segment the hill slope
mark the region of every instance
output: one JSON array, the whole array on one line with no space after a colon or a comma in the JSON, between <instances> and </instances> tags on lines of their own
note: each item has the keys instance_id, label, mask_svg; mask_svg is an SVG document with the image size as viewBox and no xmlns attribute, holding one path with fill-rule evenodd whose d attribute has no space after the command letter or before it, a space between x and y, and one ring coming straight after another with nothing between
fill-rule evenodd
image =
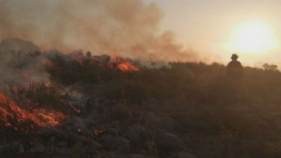
<instances>
[{"instance_id":1,"label":"hill slope","mask_svg":"<svg viewBox=\"0 0 281 158\"><path fill-rule=\"evenodd\" d=\"M113 61L112 57L86 55L79 53L68 55L48 52L44 54L46 71L50 77L50 81L37 83L32 81L28 86L19 86L3 93L10 97L0 103L2 107L15 104L29 112L24 112L27 116L24 121L19 121L14 117L21 116L22 113L13 114L12 109L6 110L12 113L11 115L4 115L4 110L0 108L1 124L1 135L5 136L0 139L0 155L6 156L17 155L29 157L31 156L86 157L176 157L180 158L185 157L212 158L253 157L257 158L272 157L280 157L281 153L280 147L281 99L281 73L277 71L265 70L247 67L245 69L245 76L241 87L233 87L233 84L224 77L225 66L218 64L207 65L203 63L169 63L170 67L151 69L141 66L140 62L122 58ZM119 65L126 61L133 65L137 65L140 69L130 69L126 71L121 71ZM56 124L49 123L51 118ZM43 113L37 114L38 109Z\"/></svg>"}]
</instances>

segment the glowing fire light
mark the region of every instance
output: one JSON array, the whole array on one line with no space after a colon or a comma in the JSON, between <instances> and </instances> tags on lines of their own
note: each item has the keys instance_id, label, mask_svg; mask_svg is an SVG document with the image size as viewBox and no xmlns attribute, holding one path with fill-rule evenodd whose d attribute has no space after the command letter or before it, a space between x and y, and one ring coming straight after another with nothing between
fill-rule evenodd
<instances>
[{"instance_id":1,"label":"glowing fire light","mask_svg":"<svg viewBox=\"0 0 281 158\"><path fill-rule=\"evenodd\" d=\"M139 71L139 68L126 61L121 62L123 63L118 64L117 68L122 71L124 72L131 71Z\"/></svg>"},{"instance_id":2,"label":"glowing fire light","mask_svg":"<svg viewBox=\"0 0 281 158\"><path fill-rule=\"evenodd\" d=\"M139 67L138 67L134 65L130 62L116 55L112 56L111 55L110 61L103 60L98 57L92 56L85 57L82 52L76 52L71 54L71 57L75 60L80 64L82 65L85 64L91 64L95 66L97 66L109 68L116 68L121 71L124 72L135 72L140 70ZM53 67L54 65L54 64L51 60L47 59L43 59L43 64L48 67ZM85 62L86 61L88 62Z\"/></svg>"},{"instance_id":3,"label":"glowing fire light","mask_svg":"<svg viewBox=\"0 0 281 158\"><path fill-rule=\"evenodd\" d=\"M7 127L12 127L16 130L34 129L34 126L45 127L52 126L56 126L60 125L61 120L67 119L65 115L59 112L53 112L49 113L44 110L45 109L36 109L31 111L31 112L24 109L20 107L2 93L0 91L0 124L1 122ZM28 122L28 127L27 125Z\"/></svg>"},{"instance_id":4,"label":"glowing fire light","mask_svg":"<svg viewBox=\"0 0 281 158\"><path fill-rule=\"evenodd\" d=\"M30 75L28 71L26 70L22 72L22 74L25 79L29 79L30 77Z\"/></svg>"},{"instance_id":5,"label":"glowing fire light","mask_svg":"<svg viewBox=\"0 0 281 158\"><path fill-rule=\"evenodd\" d=\"M94 135L97 136L105 132L105 130L103 129L94 129L93 132L94 130Z\"/></svg>"},{"instance_id":6,"label":"glowing fire light","mask_svg":"<svg viewBox=\"0 0 281 158\"><path fill-rule=\"evenodd\" d=\"M43 58L42 61L43 64L49 67L52 67L54 65L52 61L46 58Z\"/></svg>"},{"instance_id":7,"label":"glowing fire light","mask_svg":"<svg viewBox=\"0 0 281 158\"><path fill-rule=\"evenodd\" d=\"M48 88L53 87L52 83L50 81L46 81L44 84L47 88L48 86Z\"/></svg>"},{"instance_id":8,"label":"glowing fire light","mask_svg":"<svg viewBox=\"0 0 281 158\"><path fill-rule=\"evenodd\" d=\"M123 59L118 57L119 56L112 56L110 60L111 65L112 64L116 64L118 69L123 72L138 71L139 71L139 68L136 66L135 66L129 62Z\"/></svg>"}]
</instances>

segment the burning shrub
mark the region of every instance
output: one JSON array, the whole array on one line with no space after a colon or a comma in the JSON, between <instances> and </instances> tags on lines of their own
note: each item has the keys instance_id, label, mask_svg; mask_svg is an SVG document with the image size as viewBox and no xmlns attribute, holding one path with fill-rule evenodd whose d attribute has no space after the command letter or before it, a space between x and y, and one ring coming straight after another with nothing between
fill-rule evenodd
<instances>
[{"instance_id":1,"label":"burning shrub","mask_svg":"<svg viewBox=\"0 0 281 158\"><path fill-rule=\"evenodd\" d=\"M114 80L120 76L120 73L128 72L132 72L139 71L139 68L135 66L131 63L123 58L106 56L88 56L90 55L84 56L83 54L77 55L78 54L69 56L64 56L57 55L49 60L47 67L47 71L51 74L51 80L61 83L65 85L70 85L74 84L78 82L87 83L102 83ZM53 64L50 64L50 60L51 62Z\"/></svg>"},{"instance_id":2,"label":"burning shrub","mask_svg":"<svg viewBox=\"0 0 281 158\"><path fill-rule=\"evenodd\" d=\"M0 93L0 121L0 125L13 128L15 130L29 132L27 131L34 130L35 126L40 127L56 126L60 125L60 121L66 118L67 117L63 114L59 112L47 112L46 110L42 109L34 109L29 111L24 109L19 106L14 102L7 97L2 93Z\"/></svg>"}]
</instances>

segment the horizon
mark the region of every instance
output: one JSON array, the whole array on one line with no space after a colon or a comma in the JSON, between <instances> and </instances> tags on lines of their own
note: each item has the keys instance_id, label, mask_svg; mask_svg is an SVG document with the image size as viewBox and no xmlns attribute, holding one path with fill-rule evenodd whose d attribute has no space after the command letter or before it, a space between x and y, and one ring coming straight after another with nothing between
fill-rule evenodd
<instances>
[{"instance_id":1,"label":"horizon","mask_svg":"<svg viewBox=\"0 0 281 158\"><path fill-rule=\"evenodd\" d=\"M266 1L228 1L218 0L214 2L205 1L181 0L173 1L161 0L138 0L134 1L120 0L110 4L110 0L104 1L97 0L93 2L87 1L72 1L66 4L64 0L54 1L39 1L29 0L22 2L12 1L1 1L1 10L2 20L0 20L0 40L8 38L18 38L33 42L41 48L45 50L54 49L62 50L64 52L69 52L80 49L98 54L112 54L117 53L123 56L138 59L146 59L168 61L200 61L208 63L216 62L226 64L230 61L231 54L235 53L239 55L239 60L246 66L261 67L264 63L275 64L281 67L281 61L278 61L280 49L281 24L278 20L278 6L281 2L276 0ZM118 6L122 2L125 6ZM43 9L46 13L39 12Z\"/></svg>"},{"instance_id":2,"label":"horizon","mask_svg":"<svg viewBox=\"0 0 281 158\"><path fill-rule=\"evenodd\" d=\"M161 30L172 30L176 33L178 40L182 42L186 48L189 48L195 51L202 52L213 55L219 56L220 62L227 63L232 53L236 53L240 55L240 60L247 65L256 66L260 66L260 63L264 63L269 62L280 66L281 63L278 59L281 50L280 46L281 32L281 24L278 20L280 11L277 6L280 6L281 2L276 0L264 1L261 0L255 1L248 0L244 1L221 0L211 1L201 0L197 1L191 0L179 0L175 1L161 0L144 0L148 3L157 3L162 8L165 13L165 15L160 25ZM225 45L231 40L231 36L236 30L239 25L251 22L262 23L272 28L273 34L279 43L277 48L267 51L247 54L242 51L237 51L225 48Z\"/></svg>"}]
</instances>

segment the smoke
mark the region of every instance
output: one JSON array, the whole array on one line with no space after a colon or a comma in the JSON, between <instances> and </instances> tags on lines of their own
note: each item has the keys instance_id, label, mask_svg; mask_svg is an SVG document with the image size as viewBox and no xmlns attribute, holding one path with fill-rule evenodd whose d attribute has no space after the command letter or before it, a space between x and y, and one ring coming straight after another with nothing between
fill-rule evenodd
<instances>
[{"instance_id":1,"label":"smoke","mask_svg":"<svg viewBox=\"0 0 281 158\"><path fill-rule=\"evenodd\" d=\"M0 90L6 90L11 88L14 86L24 86L30 84L31 81L44 82L48 81L48 75L42 63L44 57L39 54L40 48L30 42L17 39L8 39L4 40L0 43L0 74L1 72L0 81Z\"/></svg>"},{"instance_id":2,"label":"smoke","mask_svg":"<svg viewBox=\"0 0 281 158\"><path fill-rule=\"evenodd\" d=\"M0 39L11 38L19 38L33 42L45 50L52 49L57 49L66 52L80 49L92 51L95 54L109 54L116 53L122 56L138 59L151 60L174 61L188 61L196 59L195 54L183 49L182 45L176 42L174 32L159 32L158 27L160 22L164 15L163 11L155 3L147 4L141 0L26 0L22 1L16 0L0 0Z\"/></svg>"}]
</instances>

